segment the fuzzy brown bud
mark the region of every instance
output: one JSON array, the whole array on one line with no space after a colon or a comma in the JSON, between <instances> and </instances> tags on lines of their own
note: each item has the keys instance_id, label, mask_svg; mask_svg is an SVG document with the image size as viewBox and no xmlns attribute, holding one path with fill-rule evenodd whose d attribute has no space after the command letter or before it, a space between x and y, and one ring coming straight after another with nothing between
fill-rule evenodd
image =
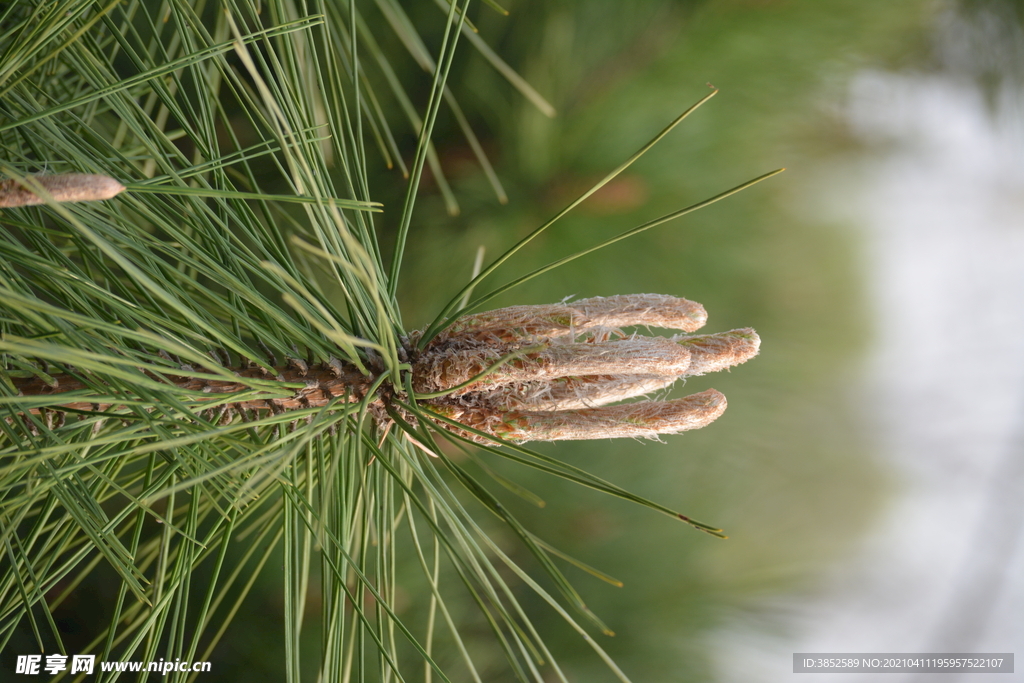
<instances>
[{"instance_id":1,"label":"fuzzy brown bud","mask_svg":"<svg viewBox=\"0 0 1024 683\"><path fill-rule=\"evenodd\" d=\"M575 343L553 344L539 351L528 353L512 359L480 380L460 389L457 393L461 394L518 382L545 381L555 378L574 376L616 374L658 375L675 378L684 374L689 366L689 350L667 338L632 338L601 343ZM506 355L515 352L510 347L487 347L448 350L425 355L413 366L414 388L420 393L444 391L464 383L483 372Z\"/></svg>"},{"instance_id":2,"label":"fuzzy brown bud","mask_svg":"<svg viewBox=\"0 0 1024 683\"><path fill-rule=\"evenodd\" d=\"M668 401L647 401L622 405L606 406L567 411L511 411L502 416L499 421L481 425L482 430L501 438L519 442L533 441L586 440L613 438L654 438L660 435L674 434L704 427L719 417L728 406L725 396L713 388L684 398ZM461 420L473 427L471 416L462 416Z\"/></svg>"},{"instance_id":3,"label":"fuzzy brown bud","mask_svg":"<svg viewBox=\"0 0 1024 683\"><path fill-rule=\"evenodd\" d=\"M669 387L679 379L675 376L653 375L616 375L573 376L553 379L547 382L532 382L513 384L500 390L478 395L482 403L496 410L508 410L512 409L553 411L570 410L600 406L652 393Z\"/></svg>"},{"instance_id":4,"label":"fuzzy brown bud","mask_svg":"<svg viewBox=\"0 0 1024 683\"><path fill-rule=\"evenodd\" d=\"M707 313L701 304L673 296L656 294L636 294L589 298L566 304L577 312L587 327L597 327L616 328L634 326L671 329L692 332L703 327L707 320Z\"/></svg>"},{"instance_id":5,"label":"fuzzy brown bud","mask_svg":"<svg viewBox=\"0 0 1024 683\"><path fill-rule=\"evenodd\" d=\"M444 341L523 342L544 338L549 339L569 335L576 336L591 330L604 328L614 330L622 327L635 326L656 327L694 332L705 324L707 317L706 311L700 304L677 297L657 294L636 294L589 298L570 303L529 306L515 306L461 317L439 335L432 345L437 345Z\"/></svg>"}]
</instances>

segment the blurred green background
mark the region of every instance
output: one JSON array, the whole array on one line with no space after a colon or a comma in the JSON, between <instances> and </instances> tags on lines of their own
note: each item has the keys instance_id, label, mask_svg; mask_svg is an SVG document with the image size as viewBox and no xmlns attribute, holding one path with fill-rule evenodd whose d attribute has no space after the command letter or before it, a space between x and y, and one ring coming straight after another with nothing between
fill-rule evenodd
<instances>
[{"instance_id":1,"label":"blurred green background","mask_svg":"<svg viewBox=\"0 0 1024 683\"><path fill-rule=\"evenodd\" d=\"M565 298L640 292L670 293L702 302L709 312L711 332L752 325L764 339L760 358L727 374L693 379L674 395L715 387L729 396L730 410L712 427L658 444L621 441L539 445L543 449L643 495L725 528L731 539L722 542L645 510L487 459L489 465L526 486L548 503L541 509L506 494L505 501L540 537L625 583L616 589L570 567L566 569L591 607L618 635L600 641L636 681L715 681L711 649L716 629L739 619L770 631L784 622L763 606L773 598L813 590L822 573L845 559L885 505L888 484L851 393L872 331L862 291L857 231L818 216L809 188L836 159L859 151L829 103L841 96L851 75L866 67L892 68L926 62L937 3L827 0L711 2L512 2L507 19L481 6L473 17L483 35L559 112L550 119L521 97L466 45L456 66L455 93L468 110L510 198L499 205L450 117L441 119L438 150L461 209L451 217L430 179L414 220L402 298L407 329L422 326L468 280L477 246L496 256L614 168L714 84L721 92L622 176L528 247L487 284L496 285L657 216L679 209L782 165L788 172L720 204L582 259L507 294L493 305L548 303ZM546 607L523 592L535 615L551 615L543 624L572 681L602 681L614 679L585 644ZM412 15L426 33L444 17L425 2ZM511 680L495 652L489 681ZM506 548L530 567L529 557L510 538ZM401 187L393 182L394 195L378 195L387 205L398 206ZM414 592L409 597L409 613L426 606ZM484 624L476 648L488 648ZM375 185L386 191L391 171Z\"/></svg>"}]
</instances>

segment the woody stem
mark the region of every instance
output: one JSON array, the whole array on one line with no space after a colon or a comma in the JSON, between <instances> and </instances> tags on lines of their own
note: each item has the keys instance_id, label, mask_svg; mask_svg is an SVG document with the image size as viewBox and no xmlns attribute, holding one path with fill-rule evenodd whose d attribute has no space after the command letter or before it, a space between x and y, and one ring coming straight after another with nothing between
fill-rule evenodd
<instances>
[{"instance_id":1,"label":"woody stem","mask_svg":"<svg viewBox=\"0 0 1024 683\"><path fill-rule=\"evenodd\" d=\"M260 368L251 368L236 372L238 382L166 374L162 377L151 372L144 372L148 378L185 390L199 392L205 396L196 397L198 401L222 400L225 394L253 391L252 385L244 381L250 379L300 384L305 386L297 390L291 387L292 395L280 398L250 398L231 404L238 409L284 411L312 407L321 407L340 397L347 397L349 402L360 400L372 386L373 378L362 374L353 365L336 363L311 367L304 371L291 366L276 368L273 375ZM23 396L46 396L60 394L90 388L84 383L70 374L54 374L50 385L41 377L11 378L16 390ZM105 410L116 404L112 402L99 403L75 397L65 403L53 406L55 410L66 409L90 411Z\"/></svg>"}]
</instances>

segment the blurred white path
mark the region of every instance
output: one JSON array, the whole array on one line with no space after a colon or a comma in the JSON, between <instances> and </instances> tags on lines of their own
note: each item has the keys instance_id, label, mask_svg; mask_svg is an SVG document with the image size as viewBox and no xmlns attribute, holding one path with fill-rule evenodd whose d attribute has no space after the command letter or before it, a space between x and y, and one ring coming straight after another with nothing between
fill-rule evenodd
<instances>
[{"instance_id":1,"label":"blurred white path","mask_svg":"<svg viewBox=\"0 0 1024 683\"><path fill-rule=\"evenodd\" d=\"M866 280L876 328L863 391L871 412L864 417L881 461L891 467L897 489L882 521L851 562L830 576L818 599L774 605L788 615L789 635L772 637L740 625L719 644L721 680L861 683L880 680L880 674L792 674L792 652L1017 652L1016 674L937 675L883 675L887 683L1024 681L1024 143L1024 89L1004 83L987 95L969 75L953 69L942 75L863 73L853 82L846 112L850 126L876 153L830 203L846 222L866 230ZM948 48L954 60L970 60L971 50L954 41Z\"/></svg>"}]
</instances>

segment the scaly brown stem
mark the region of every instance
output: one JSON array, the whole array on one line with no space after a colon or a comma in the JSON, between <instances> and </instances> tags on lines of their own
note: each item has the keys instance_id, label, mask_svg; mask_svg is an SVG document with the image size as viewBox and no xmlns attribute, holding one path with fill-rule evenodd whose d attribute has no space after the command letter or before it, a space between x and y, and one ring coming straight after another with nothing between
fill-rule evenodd
<instances>
[{"instance_id":1,"label":"scaly brown stem","mask_svg":"<svg viewBox=\"0 0 1024 683\"><path fill-rule=\"evenodd\" d=\"M239 378L239 382L179 376L167 373L163 378L151 372L144 373L151 379L167 383L177 388L208 394L209 398L197 397L198 401L220 400L227 394L250 390L251 386L240 380L251 379L275 380L280 382L305 383L305 387L293 392L292 396L281 398L251 399L231 404L237 409L284 411L310 407L322 407L332 400L347 395L349 403L360 400L370 388L373 378L364 375L351 365L335 362L334 364L311 367L307 370L291 367L275 368L275 374L266 373L260 368L245 369L235 373ZM68 374L57 374L52 376L57 385L48 385L41 377L23 378L12 378L15 387L22 396L49 396L88 388L85 384ZM99 403L87 401L71 401L50 407L55 410L67 409L91 411L108 409L117 403ZM39 409L33 409L33 413L39 413Z\"/></svg>"}]
</instances>

